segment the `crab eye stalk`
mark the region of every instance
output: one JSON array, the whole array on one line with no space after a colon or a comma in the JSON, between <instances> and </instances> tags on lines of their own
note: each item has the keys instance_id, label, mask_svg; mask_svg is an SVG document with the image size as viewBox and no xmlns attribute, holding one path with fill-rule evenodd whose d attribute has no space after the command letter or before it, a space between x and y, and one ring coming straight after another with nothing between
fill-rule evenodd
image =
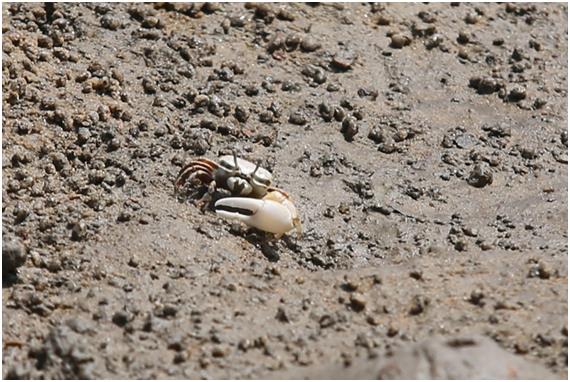
<instances>
[{"instance_id":1,"label":"crab eye stalk","mask_svg":"<svg viewBox=\"0 0 570 382\"><path fill-rule=\"evenodd\" d=\"M251 175L253 177L255 177L255 175L257 171L260 167L261 160L258 160L256 164L256 166L254 170Z\"/></svg>"},{"instance_id":2,"label":"crab eye stalk","mask_svg":"<svg viewBox=\"0 0 570 382\"><path fill-rule=\"evenodd\" d=\"M237 157L236 151L234 149L233 153L233 157L236 170L238 168L239 168Z\"/></svg>"}]
</instances>

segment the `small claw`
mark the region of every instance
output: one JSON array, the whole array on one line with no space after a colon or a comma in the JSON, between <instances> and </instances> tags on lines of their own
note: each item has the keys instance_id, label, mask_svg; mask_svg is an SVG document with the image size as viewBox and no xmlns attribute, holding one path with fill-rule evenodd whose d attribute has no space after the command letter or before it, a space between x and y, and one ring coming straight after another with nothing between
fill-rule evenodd
<instances>
[{"instance_id":1,"label":"small claw","mask_svg":"<svg viewBox=\"0 0 570 382\"><path fill-rule=\"evenodd\" d=\"M215 204L215 209L217 214L225 218L238 220L250 226L261 230L279 235L289 232L295 227L293 219L290 212L285 206L278 202L271 200L267 200L237 197L219 199Z\"/></svg>"}]
</instances>

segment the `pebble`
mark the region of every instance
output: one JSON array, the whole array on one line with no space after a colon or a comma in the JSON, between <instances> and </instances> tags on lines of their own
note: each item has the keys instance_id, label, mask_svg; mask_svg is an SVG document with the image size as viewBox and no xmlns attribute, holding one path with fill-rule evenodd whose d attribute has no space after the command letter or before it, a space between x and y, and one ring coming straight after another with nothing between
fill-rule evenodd
<instances>
[{"instance_id":1,"label":"pebble","mask_svg":"<svg viewBox=\"0 0 570 382\"><path fill-rule=\"evenodd\" d=\"M306 65L302 70L302 74L310 78L317 84L322 84L326 82L327 78L327 77L323 69L319 67L312 65Z\"/></svg>"},{"instance_id":2,"label":"pebble","mask_svg":"<svg viewBox=\"0 0 570 382\"><path fill-rule=\"evenodd\" d=\"M418 315L424 312L429 304L429 298L428 298L424 296L417 295L413 297L408 313L413 316Z\"/></svg>"},{"instance_id":3,"label":"pebble","mask_svg":"<svg viewBox=\"0 0 570 382\"><path fill-rule=\"evenodd\" d=\"M335 120L340 122L344 120L346 116L346 112L342 107L338 106L334 107L334 116Z\"/></svg>"},{"instance_id":4,"label":"pebble","mask_svg":"<svg viewBox=\"0 0 570 382\"><path fill-rule=\"evenodd\" d=\"M476 165L475 165L470 174L467 181L470 185L474 187L481 188L486 186L492 184L493 180L493 175L492 171L486 163L481 163Z\"/></svg>"},{"instance_id":5,"label":"pebble","mask_svg":"<svg viewBox=\"0 0 570 382\"><path fill-rule=\"evenodd\" d=\"M325 328L332 327L336 322L336 321L333 316L326 314L324 315L322 315L319 319L319 324L321 328Z\"/></svg>"},{"instance_id":6,"label":"pebble","mask_svg":"<svg viewBox=\"0 0 570 382\"><path fill-rule=\"evenodd\" d=\"M71 239L75 241L80 241L85 239L86 235L86 224L82 221L80 221L73 224L71 231Z\"/></svg>"},{"instance_id":7,"label":"pebble","mask_svg":"<svg viewBox=\"0 0 570 382\"><path fill-rule=\"evenodd\" d=\"M355 118L351 117L347 117L343 120L341 128L341 132L344 136L346 141L350 142L352 141L359 130L358 125Z\"/></svg>"},{"instance_id":8,"label":"pebble","mask_svg":"<svg viewBox=\"0 0 570 382\"><path fill-rule=\"evenodd\" d=\"M412 270L409 274L411 278L412 278L419 281L423 279L423 272L420 270Z\"/></svg>"},{"instance_id":9,"label":"pebble","mask_svg":"<svg viewBox=\"0 0 570 382\"><path fill-rule=\"evenodd\" d=\"M25 262L27 257L26 249L20 241L16 240L4 239L2 246L2 275L11 275L16 273L18 268L22 266Z\"/></svg>"},{"instance_id":10,"label":"pebble","mask_svg":"<svg viewBox=\"0 0 570 382\"><path fill-rule=\"evenodd\" d=\"M124 311L119 311L113 314L112 321L115 325L122 327L126 325L132 318L130 314L123 310Z\"/></svg>"},{"instance_id":11,"label":"pebble","mask_svg":"<svg viewBox=\"0 0 570 382\"><path fill-rule=\"evenodd\" d=\"M331 122L334 116L334 108L329 105L330 104L325 103L321 103L320 105L319 103L319 113L325 122Z\"/></svg>"},{"instance_id":12,"label":"pebble","mask_svg":"<svg viewBox=\"0 0 570 382\"><path fill-rule=\"evenodd\" d=\"M356 57L354 53L350 51L340 51L334 55L331 64L333 67L342 71L346 71L350 69L356 61Z\"/></svg>"},{"instance_id":13,"label":"pebble","mask_svg":"<svg viewBox=\"0 0 570 382\"><path fill-rule=\"evenodd\" d=\"M510 90L508 96L509 101L513 102L517 102L522 100L526 98L526 90L524 87L520 86L516 86Z\"/></svg>"},{"instance_id":14,"label":"pebble","mask_svg":"<svg viewBox=\"0 0 570 382\"><path fill-rule=\"evenodd\" d=\"M395 34L391 36L391 40L390 47L397 49L402 49L402 48L411 44L411 40L408 36L396 33L397 34Z\"/></svg>"},{"instance_id":15,"label":"pebble","mask_svg":"<svg viewBox=\"0 0 570 382\"><path fill-rule=\"evenodd\" d=\"M283 307L279 307L277 311L276 316L275 318L279 321L285 323L290 323L291 321L284 308Z\"/></svg>"},{"instance_id":16,"label":"pebble","mask_svg":"<svg viewBox=\"0 0 570 382\"><path fill-rule=\"evenodd\" d=\"M106 15L102 17L100 22L102 27L110 30L114 31L120 28L121 26L121 22L118 18L110 16L111 15Z\"/></svg>"},{"instance_id":17,"label":"pebble","mask_svg":"<svg viewBox=\"0 0 570 382\"><path fill-rule=\"evenodd\" d=\"M365 297L360 293L352 293L350 297L350 305L353 310L357 312L359 312L363 311L366 307L367 301Z\"/></svg>"},{"instance_id":18,"label":"pebble","mask_svg":"<svg viewBox=\"0 0 570 382\"><path fill-rule=\"evenodd\" d=\"M377 18L376 20L376 24L382 26L386 26L390 25L392 21L390 17L388 15L384 14L380 14Z\"/></svg>"},{"instance_id":19,"label":"pebble","mask_svg":"<svg viewBox=\"0 0 570 382\"><path fill-rule=\"evenodd\" d=\"M289 122L296 125L304 125L307 123L307 119L306 114L299 110L296 111L292 112L289 117Z\"/></svg>"},{"instance_id":20,"label":"pebble","mask_svg":"<svg viewBox=\"0 0 570 382\"><path fill-rule=\"evenodd\" d=\"M528 273L528 277L531 278L549 279L551 277L552 273L552 271L542 262L537 263L539 264L533 264L530 269Z\"/></svg>"},{"instance_id":21,"label":"pebble","mask_svg":"<svg viewBox=\"0 0 570 382\"><path fill-rule=\"evenodd\" d=\"M494 79L490 77L472 77L469 81L469 86L477 90L478 94L490 94L495 92L499 90L500 86L498 82Z\"/></svg>"},{"instance_id":22,"label":"pebble","mask_svg":"<svg viewBox=\"0 0 570 382\"><path fill-rule=\"evenodd\" d=\"M302 51L307 52L313 52L321 48L322 46L320 42L319 42L315 39L311 37L306 37L308 38L303 38L303 39L300 46Z\"/></svg>"},{"instance_id":23,"label":"pebble","mask_svg":"<svg viewBox=\"0 0 570 382\"><path fill-rule=\"evenodd\" d=\"M467 14L464 20L467 24L474 24L478 23L481 19L481 17L476 13L470 13L468 14Z\"/></svg>"},{"instance_id":24,"label":"pebble","mask_svg":"<svg viewBox=\"0 0 570 382\"><path fill-rule=\"evenodd\" d=\"M460 31L457 38L457 42L461 44L466 44L470 42L469 34L467 32L463 31Z\"/></svg>"},{"instance_id":25,"label":"pebble","mask_svg":"<svg viewBox=\"0 0 570 382\"><path fill-rule=\"evenodd\" d=\"M468 301L474 305L481 307L485 305L485 304L483 300L485 296L483 292L479 289L474 289L471 293Z\"/></svg>"},{"instance_id":26,"label":"pebble","mask_svg":"<svg viewBox=\"0 0 570 382\"><path fill-rule=\"evenodd\" d=\"M228 353L228 349L224 347L219 346L215 346L212 350L211 355L216 358L221 358L225 357Z\"/></svg>"},{"instance_id":27,"label":"pebble","mask_svg":"<svg viewBox=\"0 0 570 382\"><path fill-rule=\"evenodd\" d=\"M454 245L454 248L458 251L467 251L468 247L468 242L465 240L461 238L459 239L457 239Z\"/></svg>"}]
</instances>

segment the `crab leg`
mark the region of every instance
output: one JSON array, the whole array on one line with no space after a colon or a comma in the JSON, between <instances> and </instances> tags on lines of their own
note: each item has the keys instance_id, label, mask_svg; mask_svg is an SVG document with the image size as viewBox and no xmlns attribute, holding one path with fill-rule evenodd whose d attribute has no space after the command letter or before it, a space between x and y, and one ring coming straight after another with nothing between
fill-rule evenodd
<instances>
[{"instance_id":1,"label":"crab leg","mask_svg":"<svg viewBox=\"0 0 570 382\"><path fill-rule=\"evenodd\" d=\"M225 218L238 220L252 227L281 236L281 235L290 231L295 227L294 217L289 209L283 204L273 200L236 197L231 197L218 200L215 204L215 209L217 214Z\"/></svg>"}]
</instances>

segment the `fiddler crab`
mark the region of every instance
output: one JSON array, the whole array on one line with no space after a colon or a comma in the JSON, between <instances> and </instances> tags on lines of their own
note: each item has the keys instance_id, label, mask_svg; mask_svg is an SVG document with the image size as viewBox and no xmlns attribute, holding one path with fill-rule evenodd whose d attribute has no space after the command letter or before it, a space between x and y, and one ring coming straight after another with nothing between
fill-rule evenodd
<instances>
[{"instance_id":1,"label":"fiddler crab","mask_svg":"<svg viewBox=\"0 0 570 382\"><path fill-rule=\"evenodd\" d=\"M240 158L234 152L233 155L222 156L217 163L204 157L192 161L181 169L175 181L175 192L187 183L193 183L197 181L208 186L208 190L196 204L204 206L210 202L213 194L217 188L222 188L231 192L232 196L220 199L214 205L216 213L221 217L240 221L251 227L274 234L277 239L294 229L295 229L299 238L302 232L300 218L290 196L284 191L271 186L272 174L260 166L260 160L255 164Z\"/></svg>"}]
</instances>

